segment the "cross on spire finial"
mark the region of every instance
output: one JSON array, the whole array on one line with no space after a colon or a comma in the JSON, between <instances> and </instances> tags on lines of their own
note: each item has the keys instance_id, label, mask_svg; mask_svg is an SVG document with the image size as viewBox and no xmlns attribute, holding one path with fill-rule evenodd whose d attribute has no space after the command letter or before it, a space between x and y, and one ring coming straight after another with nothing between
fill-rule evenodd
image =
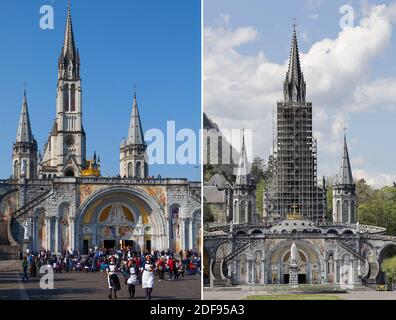
<instances>
[{"instance_id":1,"label":"cross on spire finial","mask_svg":"<svg viewBox=\"0 0 396 320\"><path fill-rule=\"evenodd\" d=\"M137 87L135 83L134 85L134 97L136 97L136 87Z\"/></svg>"},{"instance_id":2,"label":"cross on spire finial","mask_svg":"<svg viewBox=\"0 0 396 320\"><path fill-rule=\"evenodd\" d=\"M297 20L294 16L293 19L293 25L292 25L295 32L297 25L296 21L297 23Z\"/></svg>"}]
</instances>

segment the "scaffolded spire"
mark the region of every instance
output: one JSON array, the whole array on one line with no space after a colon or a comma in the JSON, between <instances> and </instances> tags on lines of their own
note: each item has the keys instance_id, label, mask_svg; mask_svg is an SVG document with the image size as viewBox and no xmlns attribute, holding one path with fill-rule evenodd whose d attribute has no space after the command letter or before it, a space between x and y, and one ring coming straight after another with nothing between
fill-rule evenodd
<instances>
[{"instance_id":1,"label":"scaffolded spire","mask_svg":"<svg viewBox=\"0 0 396 320\"><path fill-rule=\"evenodd\" d=\"M32 133L29 115L28 110L27 99L26 94L26 90L25 88L24 93L22 105L22 108L20 116L19 124L17 132L16 142L21 142L34 143L34 137Z\"/></svg>"},{"instance_id":2,"label":"scaffolded spire","mask_svg":"<svg viewBox=\"0 0 396 320\"><path fill-rule=\"evenodd\" d=\"M250 182L249 179L248 161L245 144L244 134L244 130L243 129L242 139L242 143L240 157L239 162L236 179L236 184L239 185L246 185Z\"/></svg>"},{"instance_id":3,"label":"scaffolded spire","mask_svg":"<svg viewBox=\"0 0 396 320\"><path fill-rule=\"evenodd\" d=\"M284 101L287 102L305 103L306 86L301 68L299 54L296 32L295 26L294 24L291 46L289 61L288 70L286 74L286 78L284 82Z\"/></svg>"},{"instance_id":4,"label":"scaffolded spire","mask_svg":"<svg viewBox=\"0 0 396 320\"><path fill-rule=\"evenodd\" d=\"M136 91L134 95L134 96L132 112L129 128L127 142L126 140L127 145L145 145L144 136L140 118L137 101L136 95Z\"/></svg>"},{"instance_id":5,"label":"scaffolded spire","mask_svg":"<svg viewBox=\"0 0 396 320\"><path fill-rule=\"evenodd\" d=\"M339 173L337 177L337 184L340 185L354 185L352 173L349 156L346 138L346 136L344 133L344 139L343 154Z\"/></svg>"}]
</instances>

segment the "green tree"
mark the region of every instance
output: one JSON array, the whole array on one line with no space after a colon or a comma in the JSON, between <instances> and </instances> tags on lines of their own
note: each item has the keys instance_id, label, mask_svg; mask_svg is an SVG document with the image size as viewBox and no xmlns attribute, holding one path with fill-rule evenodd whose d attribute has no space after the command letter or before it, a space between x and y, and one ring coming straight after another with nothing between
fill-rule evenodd
<instances>
[{"instance_id":1,"label":"green tree","mask_svg":"<svg viewBox=\"0 0 396 320\"><path fill-rule=\"evenodd\" d=\"M265 178L265 164L264 159L261 158L257 156L253 160L251 168L251 176L257 184L261 179Z\"/></svg>"},{"instance_id":2,"label":"green tree","mask_svg":"<svg viewBox=\"0 0 396 320\"><path fill-rule=\"evenodd\" d=\"M360 204L367 203L370 201L375 192L375 188L374 190L370 185L366 184L368 183L364 180L366 179L361 179L356 182L357 206L358 205L359 207Z\"/></svg>"},{"instance_id":3,"label":"green tree","mask_svg":"<svg viewBox=\"0 0 396 320\"><path fill-rule=\"evenodd\" d=\"M384 260L381 265L381 269L385 274L387 280L387 284L390 284L394 282L396 277L396 256L389 258Z\"/></svg>"}]
</instances>

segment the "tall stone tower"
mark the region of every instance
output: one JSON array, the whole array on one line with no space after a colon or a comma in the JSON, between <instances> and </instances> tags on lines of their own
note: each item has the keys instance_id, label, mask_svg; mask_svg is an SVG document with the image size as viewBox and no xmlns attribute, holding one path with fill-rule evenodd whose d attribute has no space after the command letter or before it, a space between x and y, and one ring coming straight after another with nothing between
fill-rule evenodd
<instances>
[{"instance_id":1,"label":"tall stone tower","mask_svg":"<svg viewBox=\"0 0 396 320\"><path fill-rule=\"evenodd\" d=\"M271 170L270 178L265 196L265 217L270 220L277 220L284 219L297 208L298 212L306 219L313 221L322 221L324 217L324 192L317 184L317 166L316 141L313 136L312 125L312 102L306 102L306 85L301 68L296 32L294 28L292 38L288 69L283 88L284 97L282 102L277 102L276 123L273 151L269 163Z\"/></svg>"},{"instance_id":2,"label":"tall stone tower","mask_svg":"<svg viewBox=\"0 0 396 320\"><path fill-rule=\"evenodd\" d=\"M248 223L252 223L256 222L256 216L255 212L256 202L255 193L256 187L254 183L251 178L246 150L244 135L243 133L242 139L242 143L240 157L237 172L236 181L233 187L233 224Z\"/></svg>"},{"instance_id":3,"label":"tall stone tower","mask_svg":"<svg viewBox=\"0 0 396 320\"><path fill-rule=\"evenodd\" d=\"M13 179L19 180L22 178L35 179L37 176L37 143L32 133L28 109L27 99L25 90L23 98L22 107L17 133L16 140L13 146Z\"/></svg>"},{"instance_id":4,"label":"tall stone tower","mask_svg":"<svg viewBox=\"0 0 396 320\"><path fill-rule=\"evenodd\" d=\"M121 177L146 178L148 175L148 167L146 151L147 146L144 140L144 136L139 113L136 95L135 92L134 97L132 111L128 133L128 137L122 141L120 148L120 173Z\"/></svg>"},{"instance_id":5,"label":"tall stone tower","mask_svg":"<svg viewBox=\"0 0 396 320\"><path fill-rule=\"evenodd\" d=\"M346 136L344 134L344 140L343 153L339 173L336 178L333 185L333 222L357 223L356 206L356 186L353 179L349 156L347 144L346 140Z\"/></svg>"},{"instance_id":6,"label":"tall stone tower","mask_svg":"<svg viewBox=\"0 0 396 320\"><path fill-rule=\"evenodd\" d=\"M49 137L45 146L44 157L40 169L42 175L71 176L77 176L81 175L81 170L85 167L86 155L86 136L82 122L82 94L80 72L80 56L75 44L72 23L70 4L68 8L64 40L64 44L58 62L58 75L56 105L56 119Z\"/></svg>"}]
</instances>

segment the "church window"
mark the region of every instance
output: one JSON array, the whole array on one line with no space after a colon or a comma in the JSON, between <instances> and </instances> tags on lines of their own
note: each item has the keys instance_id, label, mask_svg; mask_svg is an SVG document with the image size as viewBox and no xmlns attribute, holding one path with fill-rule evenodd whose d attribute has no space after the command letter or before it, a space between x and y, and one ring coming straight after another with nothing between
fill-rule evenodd
<instances>
[{"instance_id":1,"label":"church window","mask_svg":"<svg viewBox=\"0 0 396 320\"><path fill-rule=\"evenodd\" d=\"M15 161L14 164L14 178L18 178L19 176L19 166L18 161Z\"/></svg>"},{"instance_id":2,"label":"church window","mask_svg":"<svg viewBox=\"0 0 396 320\"><path fill-rule=\"evenodd\" d=\"M248 206L248 220L251 222L253 222L253 215L252 202L249 201Z\"/></svg>"},{"instance_id":3,"label":"church window","mask_svg":"<svg viewBox=\"0 0 396 320\"><path fill-rule=\"evenodd\" d=\"M67 171L66 170L65 176L68 177L74 177L74 171L70 169Z\"/></svg>"},{"instance_id":4,"label":"church window","mask_svg":"<svg viewBox=\"0 0 396 320\"><path fill-rule=\"evenodd\" d=\"M355 205L353 200L351 203L351 223L355 223L356 222L355 211Z\"/></svg>"},{"instance_id":5,"label":"church window","mask_svg":"<svg viewBox=\"0 0 396 320\"><path fill-rule=\"evenodd\" d=\"M75 84L72 84L71 87L70 93L71 101L70 105L71 111L75 111L75 97L76 99L75 94L76 96Z\"/></svg>"},{"instance_id":6,"label":"church window","mask_svg":"<svg viewBox=\"0 0 396 320\"><path fill-rule=\"evenodd\" d=\"M344 200L342 208L342 222L348 222L348 201L346 200Z\"/></svg>"},{"instance_id":7,"label":"church window","mask_svg":"<svg viewBox=\"0 0 396 320\"><path fill-rule=\"evenodd\" d=\"M69 111L69 88L68 84L65 84L64 87L63 93L63 97L64 111Z\"/></svg>"},{"instance_id":8,"label":"church window","mask_svg":"<svg viewBox=\"0 0 396 320\"><path fill-rule=\"evenodd\" d=\"M128 171L127 175L128 177L132 177L133 176L133 172L131 171L133 171L133 167L132 162L129 162L128 165Z\"/></svg>"},{"instance_id":9,"label":"church window","mask_svg":"<svg viewBox=\"0 0 396 320\"><path fill-rule=\"evenodd\" d=\"M341 205L341 202L339 201L337 201L336 206L336 216L337 214L336 219L338 221L340 220L341 208L340 209Z\"/></svg>"},{"instance_id":10,"label":"church window","mask_svg":"<svg viewBox=\"0 0 396 320\"><path fill-rule=\"evenodd\" d=\"M240 221L238 222L243 223L245 222L245 213L246 209L245 206L245 202L243 201L241 201L240 206L240 219L239 219Z\"/></svg>"},{"instance_id":11,"label":"church window","mask_svg":"<svg viewBox=\"0 0 396 320\"><path fill-rule=\"evenodd\" d=\"M136 170L135 174L136 172L135 176L138 178L141 178L141 164L142 163L138 162L136 164Z\"/></svg>"}]
</instances>

